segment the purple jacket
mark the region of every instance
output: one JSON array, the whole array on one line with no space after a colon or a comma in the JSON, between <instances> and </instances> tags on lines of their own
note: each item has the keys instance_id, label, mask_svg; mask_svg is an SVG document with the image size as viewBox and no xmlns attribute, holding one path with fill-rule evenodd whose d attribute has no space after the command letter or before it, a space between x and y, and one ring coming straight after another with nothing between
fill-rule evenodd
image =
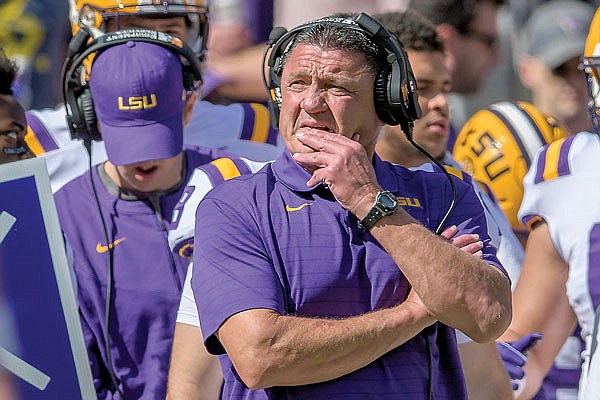
<instances>
[{"instance_id":1,"label":"purple jacket","mask_svg":"<svg viewBox=\"0 0 600 400\"><path fill-rule=\"evenodd\" d=\"M110 352L113 368L126 399L164 399L166 394L166 379L177 309L188 265L172 255L167 239L172 213L194 168L230 154L214 149L199 148L186 151L186 178L178 189L155 197L154 201L141 198L120 199L103 184L97 168L93 169L94 181L109 236L109 243L106 243L103 227L93 194L89 174L85 174L65 185L55 196L60 222L67 244L72 249L81 319L98 399L121 399L120 394L113 387L108 370L104 336L106 328L105 311L107 280L107 256L111 246L113 278L111 306L109 320Z\"/></svg>"}]
</instances>

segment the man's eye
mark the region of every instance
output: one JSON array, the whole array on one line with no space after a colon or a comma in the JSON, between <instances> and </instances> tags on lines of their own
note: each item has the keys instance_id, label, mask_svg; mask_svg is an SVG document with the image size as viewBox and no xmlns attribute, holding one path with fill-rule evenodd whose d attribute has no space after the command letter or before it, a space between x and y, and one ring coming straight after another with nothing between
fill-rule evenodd
<instances>
[{"instance_id":1,"label":"man's eye","mask_svg":"<svg viewBox=\"0 0 600 400\"><path fill-rule=\"evenodd\" d=\"M300 81L294 81L289 84L289 87L294 90L298 90L303 88L307 85L304 82Z\"/></svg>"},{"instance_id":2,"label":"man's eye","mask_svg":"<svg viewBox=\"0 0 600 400\"><path fill-rule=\"evenodd\" d=\"M333 93L336 94L341 95L349 93L347 92L349 91L345 88L340 86L331 86L329 90Z\"/></svg>"}]
</instances>

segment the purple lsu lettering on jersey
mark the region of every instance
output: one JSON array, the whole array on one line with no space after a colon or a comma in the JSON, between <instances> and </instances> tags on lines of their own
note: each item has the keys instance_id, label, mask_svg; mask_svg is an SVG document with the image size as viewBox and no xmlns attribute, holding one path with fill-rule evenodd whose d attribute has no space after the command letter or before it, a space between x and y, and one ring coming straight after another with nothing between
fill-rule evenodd
<instances>
[{"instance_id":1,"label":"purple lsu lettering on jersey","mask_svg":"<svg viewBox=\"0 0 600 400\"><path fill-rule=\"evenodd\" d=\"M262 308L299 316L342 318L396 305L405 300L409 290L409 283L391 258L371 235L359 227L356 217L341 207L325 187L306 188L310 175L293 160L287 151L276 160L257 173L236 178L222 184L208 194L198 208L196 230L192 286L197 303L206 345L211 353L223 354L224 350L215 333L227 318L244 310ZM367 396L379 398L426 398L428 379L428 359L425 342L430 341L433 366L432 393L435 399L461 399L467 397L453 329L439 323L365 367L338 379L312 385L249 390L239 379L226 355L221 358L225 382L223 391L226 398L269 399L363 399ZM450 185L443 174L410 170L384 162L375 155L374 166L380 185L403 199L403 208L415 218L433 230L442 218L452 198ZM471 186L456 179L458 191L457 205L448 222L479 234L487 244L486 223L482 207ZM483 250L487 262L501 269L492 246L486 245Z\"/></svg>"},{"instance_id":2,"label":"purple lsu lettering on jersey","mask_svg":"<svg viewBox=\"0 0 600 400\"><path fill-rule=\"evenodd\" d=\"M113 293L109 328L111 353L114 371L121 383L125 398L163 398L166 394L166 379L176 314L189 260L173 257L165 232L169 227L173 211L183 193L185 185L160 197L160 218L148 200L120 200L103 185L98 170L94 166L93 173L101 210L110 236L107 243L95 201L89 175L85 174L71 181L55 194L58 215L66 241L73 251L74 269L77 280L79 308L94 381L99 398L105 398L112 387L106 368L108 358L105 349L104 333L107 328L104 319L106 298L107 256L111 250L113 273ZM195 147L186 151L186 182L196 167L229 154L219 150Z\"/></svg>"}]
</instances>

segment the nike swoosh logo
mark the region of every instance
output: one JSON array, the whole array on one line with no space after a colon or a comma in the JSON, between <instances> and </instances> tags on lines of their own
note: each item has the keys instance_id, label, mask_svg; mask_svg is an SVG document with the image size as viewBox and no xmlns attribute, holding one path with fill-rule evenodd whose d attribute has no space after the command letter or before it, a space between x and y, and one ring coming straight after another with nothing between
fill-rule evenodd
<instances>
[{"instance_id":1,"label":"nike swoosh logo","mask_svg":"<svg viewBox=\"0 0 600 400\"><path fill-rule=\"evenodd\" d=\"M113 248L125 240L125 238L119 238L112 243L107 245L108 246L103 246L98 242L96 247L96 251L101 254L107 252L108 250Z\"/></svg>"},{"instance_id":2,"label":"nike swoosh logo","mask_svg":"<svg viewBox=\"0 0 600 400\"><path fill-rule=\"evenodd\" d=\"M292 207L288 205L287 204L285 208L287 212L292 212L300 210L305 207L307 206L311 206L313 204L309 203L304 203L297 207Z\"/></svg>"}]
</instances>

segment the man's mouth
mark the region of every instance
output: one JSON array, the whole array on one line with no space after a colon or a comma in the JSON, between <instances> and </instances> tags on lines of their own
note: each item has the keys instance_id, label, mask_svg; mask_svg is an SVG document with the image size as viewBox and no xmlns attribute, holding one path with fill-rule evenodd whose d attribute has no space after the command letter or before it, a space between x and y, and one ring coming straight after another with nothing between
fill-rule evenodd
<instances>
[{"instance_id":1,"label":"man's mouth","mask_svg":"<svg viewBox=\"0 0 600 400\"><path fill-rule=\"evenodd\" d=\"M326 126L316 125L305 125L300 128L302 129L311 129L323 131L333 133L335 132L330 128Z\"/></svg>"},{"instance_id":2,"label":"man's mouth","mask_svg":"<svg viewBox=\"0 0 600 400\"><path fill-rule=\"evenodd\" d=\"M146 176L151 174L158 168L155 166L139 166L141 167L136 167L136 171L139 175Z\"/></svg>"}]
</instances>

